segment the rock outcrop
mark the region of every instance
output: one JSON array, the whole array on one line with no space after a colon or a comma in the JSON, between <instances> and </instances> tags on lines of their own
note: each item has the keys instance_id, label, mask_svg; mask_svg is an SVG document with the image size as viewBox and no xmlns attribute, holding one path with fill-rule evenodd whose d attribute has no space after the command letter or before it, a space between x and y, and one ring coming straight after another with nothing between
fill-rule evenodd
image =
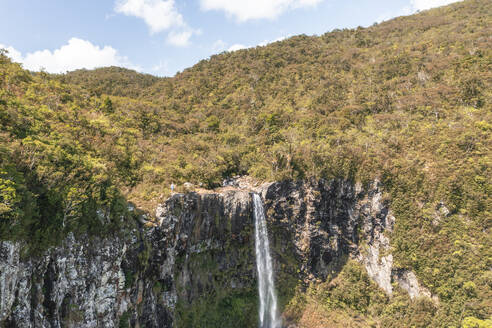
<instances>
[{"instance_id":1,"label":"rock outcrop","mask_svg":"<svg viewBox=\"0 0 492 328\"><path fill-rule=\"evenodd\" d=\"M254 252L254 222L251 192L258 192L263 198L268 224L277 283L281 303L286 301L292 294L296 285L325 280L330 275L336 275L349 257L357 258L366 268L371 278L390 295L393 290L392 283L396 282L413 297L431 294L421 286L412 271L394 270L387 233L391 231L394 219L382 198L380 187L376 182L368 191L345 181L308 180L295 182L289 181L256 186L242 181L228 181L228 186L216 192L175 194L156 210L157 225L149 228L136 221L134 228L103 239L68 236L62 245L52 248L41 257L20 257L22 244L6 241L0 242L0 325L7 327L186 327L220 309L218 315L231 320L230 326L256 326L256 276ZM214 318L210 318L208 326L213 326Z\"/></svg>"}]
</instances>

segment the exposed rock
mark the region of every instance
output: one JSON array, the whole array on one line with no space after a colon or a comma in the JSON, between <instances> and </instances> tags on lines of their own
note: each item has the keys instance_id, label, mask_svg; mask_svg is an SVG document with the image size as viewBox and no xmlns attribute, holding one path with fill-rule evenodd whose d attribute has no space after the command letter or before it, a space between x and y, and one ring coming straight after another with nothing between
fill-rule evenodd
<instances>
[{"instance_id":1,"label":"exposed rock","mask_svg":"<svg viewBox=\"0 0 492 328\"><path fill-rule=\"evenodd\" d=\"M365 266L369 276L372 279L389 295L393 293L392 280L393 256L389 253L390 249L389 238L384 234L392 231L395 219L390 213L387 207L382 201L382 192L379 187L379 183L376 181L369 192L365 196L357 205L355 210L360 218L362 229L363 241L360 246L357 258Z\"/></svg>"},{"instance_id":2,"label":"exposed rock","mask_svg":"<svg viewBox=\"0 0 492 328\"><path fill-rule=\"evenodd\" d=\"M22 268L18 266L19 260L19 246L17 243L7 242L2 242L0 245L0 322L7 318L15 301L15 294L16 290L20 285L18 281L23 276Z\"/></svg>"},{"instance_id":3,"label":"exposed rock","mask_svg":"<svg viewBox=\"0 0 492 328\"><path fill-rule=\"evenodd\" d=\"M79 243L71 234L65 241L63 246L51 250L42 258L20 261L19 254L21 245L4 242L0 243L2 251L0 262L0 270L2 274L0 302L0 321L5 321L23 327L62 327L68 319L74 326L97 327L103 324L107 327L116 327L120 295L118 286L120 271L120 266L124 252L124 248L120 240L111 238L98 243L96 248L89 242Z\"/></svg>"},{"instance_id":4,"label":"exposed rock","mask_svg":"<svg viewBox=\"0 0 492 328\"><path fill-rule=\"evenodd\" d=\"M450 212L443 202L440 202L436 207L434 215L434 219L433 219L432 223L434 226L438 226L440 223L443 217L445 217L449 216Z\"/></svg>"},{"instance_id":5,"label":"exposed rock","mask_svg":"<svg viewBox=\"0 0 492 328\"><path fill-rule=\"evenodd\" d=\"M353 214L353 207L357 197L351 184L343 182L319 180L309 180L311 181L288 182L274 183L267 186L264 194L266 211L268 220L272 222L272 240L277 253L273 256L279 261L289 262L282 257L293 256L298 264L302 280L325 280L328 274L337 272L346 261L346 257L356 249L358 236L356 230L357 220Z\"/></svg>"},{"instance_id":6,"label":"exposed rock","mask_svg":"<svg viewBox=\"0 0 492 328\"><path fill-rule=\"evenodd\" d=\"M433 298L429 290L422 286L420 284L417 279L416 275L412 272L407 270L398 270L394 272L394 280L398 283L399 287L407 291L409 295L412 299L418 297L425 296L431 298Z\"/></svg>"},{"instance_id":7,"label":"exposed rock","mask_svg":"<svg viewBox=\"0 0 492 328\"><path fill-rule=\"evenodd\" d=\"M382 198L382 192L377 182L368 190L344 181L307 180L294 182L290 181L260 185L251 179L240 177L230 181L218 192L175 194L156 209L157 226L147 226L136 223L136 227L120 234L103 239L69 236L62 245L52 248L41 257L20 259L21 244L4 241L0 243L0 324L15 327L115 327L126 324L137 327L174 327L177 319L177 308L191 307L206 294L208 299L234 293L250 293L256 291L256 277L253 233L254 223L251 191L262 195L267 216L275 273L280 296L293 292L293 284L323 281L330 275L336 275L349 257L357 258L366 268L371 278L390 295L393 291L392 282L396 282L412 296L431 296L430 292L420 285L412 271L394 270L388 237L395 220Z\"/></svg>"}]
</instances>

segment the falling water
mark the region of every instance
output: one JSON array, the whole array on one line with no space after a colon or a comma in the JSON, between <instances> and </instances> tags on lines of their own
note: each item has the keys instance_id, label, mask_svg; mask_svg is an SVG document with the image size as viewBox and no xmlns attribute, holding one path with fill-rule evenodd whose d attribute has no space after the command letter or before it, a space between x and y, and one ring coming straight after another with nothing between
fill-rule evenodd
<instances>
[{"instance_id":1,"label":"falling water","mask_svg":"<svg viewBox=\"0 0 492 328\"><path fill-rule=\"evenodd\" d=\"M255 243L256 257L258 276L258 286L260 303L259 310L259 328L281 328L281 321L278 316L277 301L273 276L272 260L270 254L268 235L265 216L262 201L258 194L253 194L255 217Z\"/></svg>"}]
</instances>

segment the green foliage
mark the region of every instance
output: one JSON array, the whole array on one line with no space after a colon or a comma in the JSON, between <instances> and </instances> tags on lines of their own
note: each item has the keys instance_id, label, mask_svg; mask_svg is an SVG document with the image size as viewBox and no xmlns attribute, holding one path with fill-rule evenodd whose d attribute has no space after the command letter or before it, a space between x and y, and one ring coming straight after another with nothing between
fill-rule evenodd
<instances>
[{"instance_id":1,"label":"green foliage","mask_svg":"<svg viewBox=\"0 0 492 328\"><path fill-rule=\"evenodd\" d=\"M119 321L119 328L129 328L130 326L130 325L129 321L131 317L131 313L128 311L126 311L120 316Z\"/></svg>"},{"instance_id":2,"label":"green foliage","mask_svg":"<svg viewBox=\"0 0 492 328\"><path fill-rule=\"evenodd\" d=\"M133 286L133 285L135 281L135 275L132 271L128 270L126 271L124 271L125 279L125 288L129 288L129 287Z\"/></svg>"},{"instance_id":3,"label":"green foliage","mask_svg":"<svg viewBox=\"0 0 492 328\"><path fill-rule=\"evenodd\" d=\"M0 217L6 216L12 212L15 208L19 201L19 198L17 194L15 182L10 178L8 176L6 171L0 171Z\"/></svg>"},{"instance_id":4,"label":"green foliage","mask_svg":"<svg viewBox=\"0 0 492 328\"><path fill-rule=\"evenodd\" d=\"M92 94L99 95L107 94L106 95L124 96L137 97L142 95L145 88L147 88L151 86L159 80L159 78L146 74L141 74L135 71L118 67L107 67L93 70L89 70L83 69L74 71L60 76L62 81L69 84L83 85L89 89Z\"/></svg>"},{"instance_id":5,"label":"green foliage","mask_svg":"<svg viewBox=\"0 0 492 328\"><path fill-rule=\"evenodd\" d=\"M438 309L436 304L428 298L423 298L411 300L406 292L396 290L391 298L387 297L368 276L366 270L357 262L349 260L338 276L324 283L311 285L306 292L299 291L287 306L286 313L291 320L300 321L307 327L320 327L316 320L320 318L328 318L328 322L332 322L333 318L338 317L340 313L346 313L345 317L337 321L342 324L349 324L355 326L355 322L359 323L356 327L373 327L398 328L413 327L417 328L432 327L448 327L449 322L445 321L442 317L436 316ZM309 308L315 308L318 315L314 319L303 315Z\"/></svg>"},{"instance_id":6,"label":"green foliage","mask_svg":"<svg viewBox=\"0 0 492 328\"><path fill-rule=\"evenodd\" d=\"M106 97L101 107L102 111L104 111L106 113L113 113L114 110L112 102L110 98L108 97Z\"/></svg>"},{"instance_id":7,"label":"green foliage","mask_svg":"<svg viewBox=\"0 0 492 328\"><path fill-rule=\"evenodd\" d=\"M450 322L440 316L436 316L437 308L433 301L427 298L422 298L411 301L407 295L398 295L392 299L390 303L385 307L381 316L381 326L390 328L417 327L451 327Z\"/></svg>"},{"instance_id":8,"label":"green foliage","mask_svg":"<svg viewBox=\"0 0 492 328\"><path fill-rule=\"evenodd\" d=\"M201 327L199 328L216 327L232 328L239 327L257 327L258 323L257 312L257 291L252 289L236 292L232 292L226 295L206 295L189 305L179 302L176 307L177 318L178 327Z\"/></svg>"},{"instance_id":9,"label":"green foliage","mask_svg":"<svg viewBox=\"0 0 492 328\"><path fill-rule=\"evenodd\" d=\"M219 118L214 115L208 117L205 121L208 130L213 131L218 131L220 126L220 122Z\"/></svg>"},{"instance_id":10,"label":"green foliage","mask_svg":"<svg viewBox=\"0 0 492 328\"><path fill-rule=\"evenodd\" d=\"M311 296L319 300L326 309L343 309L347 308L363 314L377 311L373 307L374 304L383 304L387 302L387 298L383 292L371 281L364 268L350 260L344 267L341 273L333 280L320 285L310 291Z\"/></svg>"},{"instance_id":11,"label":"green foliage","mask_svg":"<svg viewBox=\"0 0 492 328\"><path fill-rule=\"evenodd\" d=\"M121 218L129 218L118 181L113 179L118 168L108 163L104 158L98 144L103 142L89 126L95 120L91 117L98 112L90 100L74 88L61 83L55 78L44 73L33 75L14 64L4 55L0 56L0 238L13 240L20 239L28 240L26 254L34 254L59 241L70 231L93 234L108 233L116 230L126 221Z\"/></svg>"},{"instance_id":12,"label":"green foliage","mask_svg":"<svg viewBox=\"0 0 492 328\"><path fill-rule=\"evenodd\" d=\"M263 181L306 178L343 178L367 184L377 178L383 183L396 223L391 239L395 265L415 270L420 281L441 299L437 310L425 302L413 305L403 318L426 323L433 316L432 326L460 326L465 317L484 321L490 317L492 293L488 274L491 264L492 123L492 2L485 0L468 0L454 5L399 18L366 28L336 30L318 37L297 36L262 47L212 56L172 78L158 78L115 67L57 75L27 72L0 52L0 236L4 239L26 239L39 250L58 241L68 232L109 233L115 231L131 217L126 212L126 200L150 212L169 195L169 184L189 182L209 188L218 187L224 178L240 174L248 174ZM335 301L330 306L369 313L373 298L349 290L346 299L332 291L328 296Z\"/></svg>"},{"instance_id":13,"label":"green foliage","mask_svg":"<svg viewBox=\"0 0 492 328\"><path fill-rule=\"evenodd\" d=\"M472 317L466 317L463 322L463 328L488 328L492 327L492 318L484 320L482 320Z\"/></svg>"}]
</instances>

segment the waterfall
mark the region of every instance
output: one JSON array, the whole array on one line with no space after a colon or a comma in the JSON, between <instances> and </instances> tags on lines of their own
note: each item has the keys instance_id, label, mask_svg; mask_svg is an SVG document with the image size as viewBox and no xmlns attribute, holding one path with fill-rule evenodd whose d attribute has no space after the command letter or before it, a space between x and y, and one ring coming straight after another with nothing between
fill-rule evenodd
<instances>
[{"instance_id":1,"label":"waterfall","mask_svg":"<svg viewBox=\"0 0 492 328\"><path fill-rule=\"evenodd\" d=\"M272 260L270 254L268 235L265 215L264 212L262 200L258 194L253 194L255 221L255 246L258 277L258 287L260 304L259 307L259 328L281 328L281 320L278 315L277 302L273 274Z\"/></svg>"}]
</instances>

